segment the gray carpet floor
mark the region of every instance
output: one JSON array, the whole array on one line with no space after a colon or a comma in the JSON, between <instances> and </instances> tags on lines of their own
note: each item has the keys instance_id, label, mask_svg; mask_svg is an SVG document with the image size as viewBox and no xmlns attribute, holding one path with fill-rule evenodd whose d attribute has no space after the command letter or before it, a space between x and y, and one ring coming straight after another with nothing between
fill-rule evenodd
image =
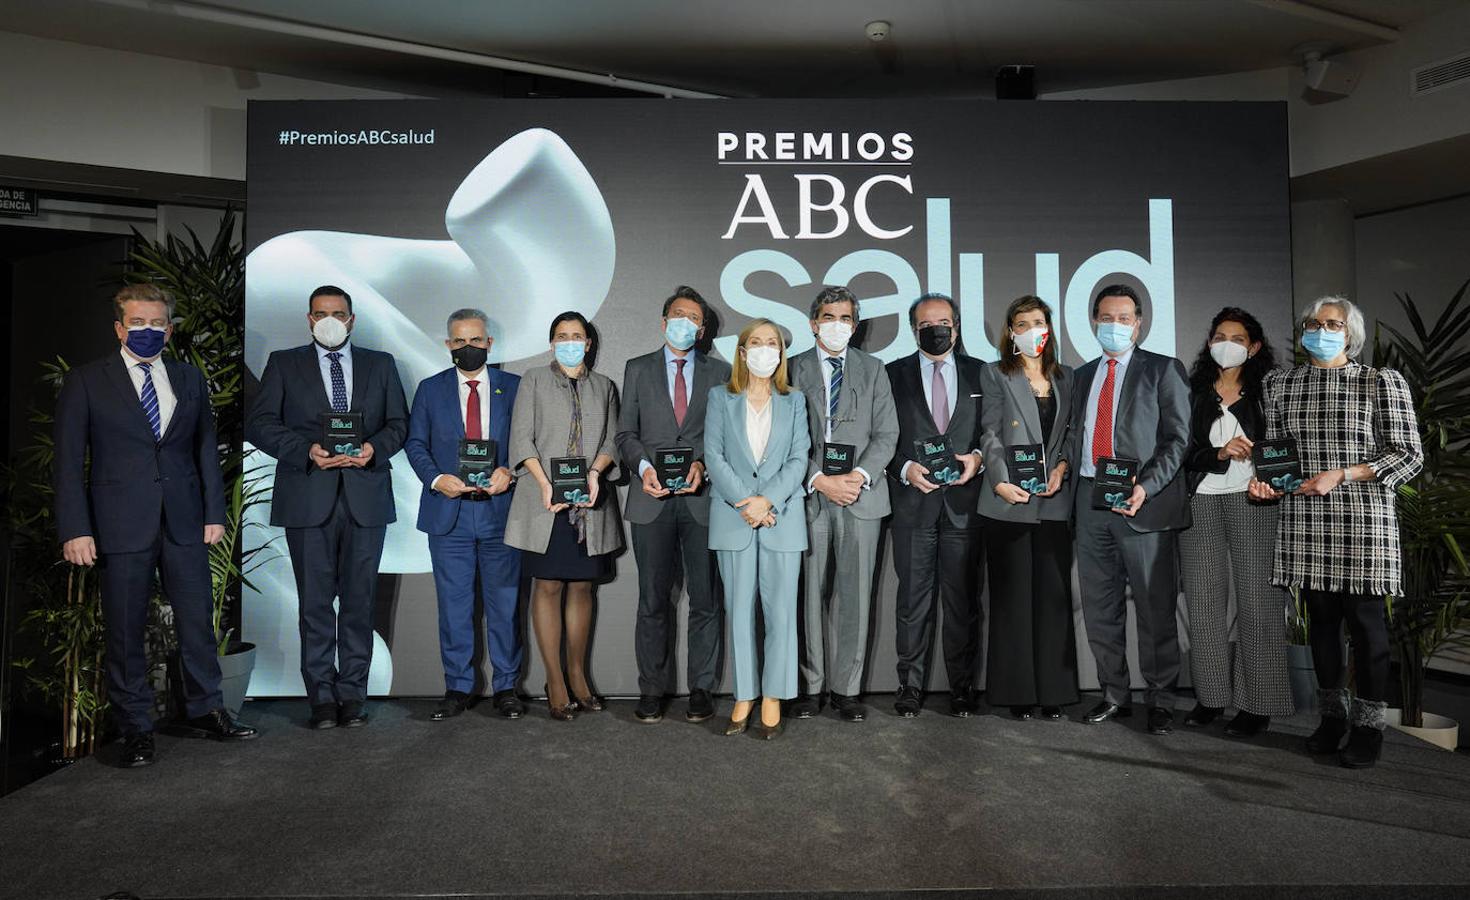
<instances>
[{"instance_id":1,"label":"gray carpet floor","mask_svg":"<svg viewBox=\"0 0 1470 900\"><path fill-rule=\"evenodd\" d=\"M567 724L550 721L541 702L522 721L504 721L484 702L452 722L429 723L430 700L373 703L367 728L309 732L304 702L250 702L242 717L263 729L259 740L239 745L160 737L157 766L140 771L111 768L111 749L0 800L0 897L93 898L124 889L140 897L357 897L692 893L899 896L908 891L958 892L993 898L1034 896L1470 897L1470 755L1447 753L1391 731L1378 769L1353 772L1304 754L1300 739L1314 723L1303 718L1276 723L1265 737L1245 744L1224 737L1220 726L1158 738L1144 733L1141 718L1095 726L1080 723L1081 705L1060 723L988 714L960 721L940 713L940 696L914 721L892 716L889 697L877 696L868 722L792 721L776 742L719 735L724 716L698 726L683 722L681 700L661 725L639 724L626 700Z\"/></svg>"}]
</instances>

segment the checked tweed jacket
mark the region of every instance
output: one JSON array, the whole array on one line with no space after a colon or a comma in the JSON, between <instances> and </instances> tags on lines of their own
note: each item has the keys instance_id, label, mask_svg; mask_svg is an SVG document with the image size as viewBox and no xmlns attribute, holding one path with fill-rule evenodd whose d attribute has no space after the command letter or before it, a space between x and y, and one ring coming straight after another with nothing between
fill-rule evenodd
<instances>
[{"instance_id":1,"label":"checked tweed jacket","mask_svg":"<svg viewBox=\"0 0 1470 900\"><path fill-rule=\"evenodd\" d=\"M1339 369L1305 365L1269 373L1263 382L1268 438L1292 437L1297 441L1305 478L1323 471L1366 463L1377 473L1376 481L1345 483L1321 497L1289 495L1283 498L1272 575L1273 582L1282 586L1380 596L1400 593L1400 532L1395 511L1396 489L1416 475L1423 466L1423 454L1412 397L1401 373L1350 362Z\"/></svg>"}]
</instances>

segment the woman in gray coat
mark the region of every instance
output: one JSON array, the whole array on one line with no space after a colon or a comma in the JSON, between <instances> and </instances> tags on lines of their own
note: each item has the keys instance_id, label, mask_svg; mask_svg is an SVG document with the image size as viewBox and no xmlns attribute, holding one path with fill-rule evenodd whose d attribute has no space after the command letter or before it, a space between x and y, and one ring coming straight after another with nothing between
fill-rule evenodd
<instances>
[{"instance_id":1,"label":"woman in gray coat","mask_svg":"<svg viewBox=\"0 0 1470 900\"><path fill-rule=\"evenodd\" d=\"M532 369L523 376L513 409L508 459L514 462L517 476L530 475L539 489L524 484L515 492L506 527L505 544L522 550L522 571L534 578L531 605L532 624L546 671L548 704L553 719L571 721L575 710L602 710L602 703L592 692L585 671L592 616L593 584L608 575L611 554L622 546L622 528L614 491L606 482L615 467L614 435L619 412L617 391L610 379L589 369L584 358L593 350L588 323L580 313L564 312L555 318L548 333L555 356L550 366ZM553 495L553 459L580 459L586 470L586 486L581 497L571 504ZM565 631L566 673L564 678L560 662ZM561 608L565 591L565 616Z\"/></svg>"},{"instance_id":2,"label":"woman in gray coat","mask_svg":"<svg viewBox=\"0 0 1470 900\"><path fill-rule=\"evenodd\" d=\"M1037 706L1045 718L1060 719L1063 706L1078 701L1076 660L1071 597L1072 542L1068 528L1074 482L1067 478L1067 463L1060 458L1069 427L1068 413L1075 384L1072 369L1059 364L1049 305L1031 294L1012 301L1000 331L1000 362L985 365L982 374L981 449L986 466L978 510L983 518L991 603L986 697L992 707L1009 707L1014 717L1028 720ZM1020 466L1036 471L1023 476Z\"/></svg>"}]
</instances>

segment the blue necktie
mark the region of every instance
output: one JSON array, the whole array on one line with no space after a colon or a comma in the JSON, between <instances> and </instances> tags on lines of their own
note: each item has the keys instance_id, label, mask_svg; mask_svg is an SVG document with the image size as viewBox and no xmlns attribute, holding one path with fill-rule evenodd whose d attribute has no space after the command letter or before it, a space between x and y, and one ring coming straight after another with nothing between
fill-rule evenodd
<instances>
[{"instance_id":1,"label":"blue necktie","mask_svg":"<svg viewBox=\"0 0 1470 900\"><path fill-rule=\"evenodd\" d=\"M332 385L332 407L335 412L346 412L349 408L344 372L340 361L342 353L333 351L326 354L331 364L330 373Z\"/></svg>"},{"instance_id":2,"label":"blue necktie","mask_svg":"<svg viewBox=\"0 0 1470 900\"><path fill-rule=\"evenodd\" d=\"M841 357L829 356L826 361L833 367L829 387L829 419L834 418L839 405L840 391L843 379L843 361Z\"/></svg>"},{"instance_id":3,"label":"blue necktie","mask_svg":"<svg viewBox=\"0 0 1470 900\"><path fill-rule=\"evenodd\" d=\"M161 440L161 418L159 402L151 376L151 363L141 362L137 365L143 372L143 380L141 392L141 402L156 440Z\"/></svg>"}]
</instances>

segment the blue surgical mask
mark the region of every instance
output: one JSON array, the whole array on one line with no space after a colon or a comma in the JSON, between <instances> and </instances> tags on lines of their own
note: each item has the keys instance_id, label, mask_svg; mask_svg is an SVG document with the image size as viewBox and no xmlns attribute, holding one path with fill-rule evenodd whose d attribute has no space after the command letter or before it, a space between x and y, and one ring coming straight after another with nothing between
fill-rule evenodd
<instances>
[{"instance_id":1,"label":"blue surgical mask","mask_svg":"<svg viewBox=\"0 0 1470 900\"><path fill-rule=\"evenodd\" d=\"M161 329L150 326L133 326L128 329L126 344L129 351L139 359L147 360L157 356L165 346L167 334L166 329Z\"/></svg>"},{"instance_id":2,"label":"blue surgical mask","mask_svg":"<svg viewBox=\"0 0 1470 900\"><path fill-rule=\"evenodd\" d=\"M1302 346L1312 357L1321 362L1327 362L1335 358L1342 353L1346 345L1346 332L1332 332L1320 328L1316 331L1304 331L1302 338Z\"/></svg>"},{"instance_id":3,"label":"blue surgical mask","mask_svg":"<svg viewBox=\"0 0 1470 900\"><path fill-rule=\"evenodd\" d=\"M1096 335L1099 342L1105 351L1110 353L1119 354L1127 352L1133 345L1134 326L1111 322L1098 323Z\"/></svg>"},{"instance_id":4,"label":"blue surgical mask","mask_svg":"<svg viewBox=\"0 0 1470 900\"><path fill-rule=\"evenodd\" d=\"M665 336L670 346L679 351L686 351L695 344L700 327L687 318L677 317L666 320Z\"/></svg>"},{"instance_id":5,"label":"blue surgical mask","mask_svg":"<svg viewBox=\"0 0 1470 900\"><path fill-rule=\"evenodd\" d=\"M582 364L586 354L586 348L585 341L566 341L556 342L554 346L556 361L568 368L574 368Z\"/></svg>"}]
</instances>

